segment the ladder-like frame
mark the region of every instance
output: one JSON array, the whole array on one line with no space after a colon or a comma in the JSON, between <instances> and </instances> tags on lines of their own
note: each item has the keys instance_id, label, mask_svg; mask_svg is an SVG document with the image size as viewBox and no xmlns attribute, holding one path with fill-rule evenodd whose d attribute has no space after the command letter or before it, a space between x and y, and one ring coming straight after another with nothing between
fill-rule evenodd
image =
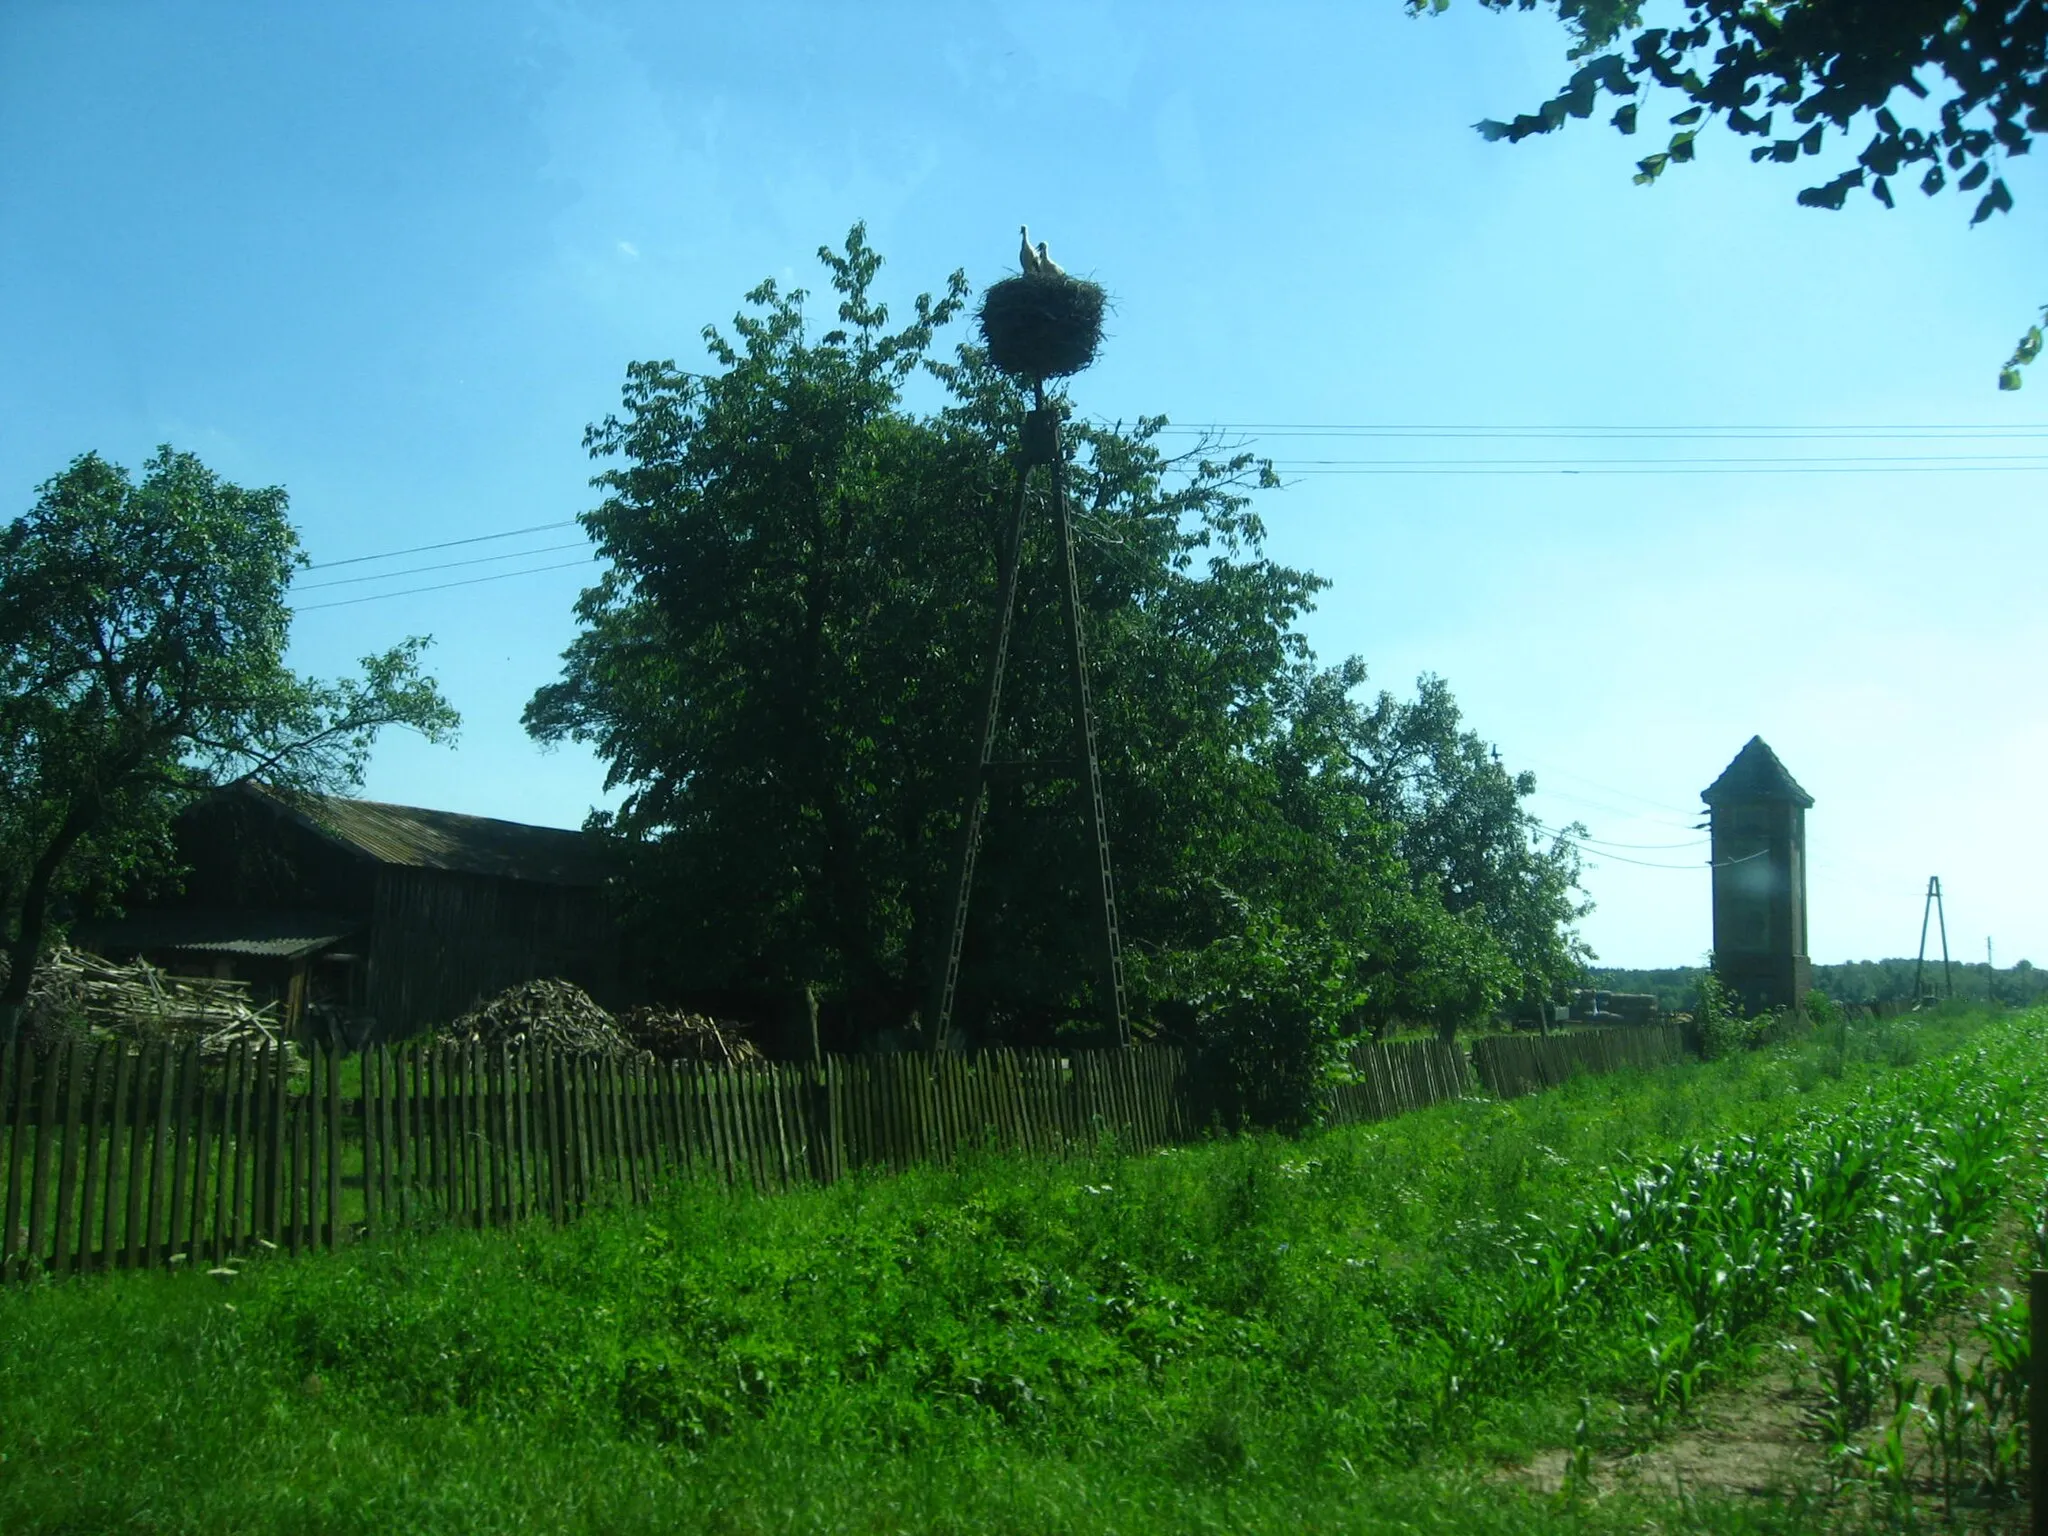
<instances>
[{"instance_id":1,"label":"ladder-like frame","mask_svg":"<svg viewBox=\"0 0 2048 1536\"><path fill-rule=\"evenodd\" d=\"M1002 686L1012 637L1030 475L1035 466L1049 467L1063 572L1063 602L1074 691L1077 766L1085 773L1096 856L1097 885L1104 938L1102 986L1117 1044L1129 1046L1130 1036L1111 856L1087 665L1073 531L1066 490L1059 412L1047 405L1042 382L1034 385L1034 408L1027 414L1019 447L1009 525L1002 553L997 614L982 702L980 741L967 770L956 862L958 877L948 945L943 965L936 973L931 1008L933 1049L945 1050L950 1034L990 772L1001 715Z\"/></svg>"},{"instance_id":2,"label":"ladder-like frame","mask_svg":"<svg viewBox=\"0 0 2048 1536\"><path fill-rule=\"evenodd\" d=\"M1953 987L1945 924L1945 913L1939 876L1930 876L1923 909L1923 922L1915 974L1914 999L1916 1005L1923 999L1922 976L1925 967L1929 917L1938 919L1944 982L1944 996L1953 998Z\"/></svg>"}]
</instances>

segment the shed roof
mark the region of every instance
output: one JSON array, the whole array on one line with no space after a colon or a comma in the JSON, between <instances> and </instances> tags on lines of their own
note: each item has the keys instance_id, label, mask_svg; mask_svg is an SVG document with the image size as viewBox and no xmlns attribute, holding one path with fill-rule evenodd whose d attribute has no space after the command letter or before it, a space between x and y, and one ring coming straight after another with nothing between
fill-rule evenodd
<instances>
[{"instance_id":1,"label":"shed roof","mask_svg":"<svg viewBox=\"0 0 2048 1536\"><path fill-rule=\"evenodd\" d=\"M383 864L572 886L600 886L611 871L603 844L587 833L465 814L334 796L291 793L256 786L252 791L295 820L332 841Z\"/></svg>"},{"instance_id":2,"label":"shed roof","mask_svg":"<svg viewBox=\"0 0 2048 1536\"><path fill-rule=\"evenodd\" d=\"M1710 807L1745 801L1789 801L1802 807L1811 807L1815 800L1792 777L1767 743L1758 735L1751 738L1712 785L1702 792L1702 800Z\"/></svg>"},{"instance_id":3,"label":"shed roof","mask_svg":"<svg viewBox=\"0 0 2048 1536\"><path fill-rule=\"evenodd\" d=\"M362 925L332 914L283 911L142 909L117 917L74 924L71 938L83 948L100 953L142 952L172 950L294 959L317 953L358 934Z\"/></svg>"}]
</instances>

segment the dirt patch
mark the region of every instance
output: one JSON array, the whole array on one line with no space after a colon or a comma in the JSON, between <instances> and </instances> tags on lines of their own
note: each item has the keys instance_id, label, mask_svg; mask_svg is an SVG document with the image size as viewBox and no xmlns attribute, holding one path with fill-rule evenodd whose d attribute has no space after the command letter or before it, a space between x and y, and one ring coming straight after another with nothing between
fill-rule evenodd
<instances>
[{"instance_id":1,"label":"dirt patch","mask_svg":"<svg viewBox=\"0 0 2048 1536\"><path fill-rule=\"evenodd\" d=\"M1820 1447L1807 1426L1818 1395L1800 1382L1797 1363L1790 1360L1768 1376L1733 1385L1708 1396L1689 1421L1642 1449L1622 1454L1595 1452L1591 1459L1591 1492L1597 1495L1626 1488L1648 1494L1780 1500L1793 1493L1817 1491L1828 1483ZM1547 1493L1563 1489L1573 1457L1570 1449L1546 1451L1506 1475Z\"/></svg>"},{"instance_id":2,"label":"dirt patch","mask_svg":"<svg viewBox=\"0 0 2048 1536\"><path fill-rule=\"evenodd\" d=\"M1816 1357L1806 1339L1786 1339L1779 1357L1754 1376L1710 1393L1687 1420L1641 1448L1625 1453L1593 1452L1585 1491L1595 1497L1628 1490L1650 1495L1783 1502L1795 1499L1829 1500L1842 1489L1843 1467L1831 1466L1827 1445L1816 1428L1824 1400L1813 1370ZM1970 1364L1984 1346L1973 1330L1978 1317L2004 1303L2001 1290L2016 1292L2025 1282L2007 1256L2015 1251L2020 1230L2010 1222L1988 1240L1982 1283L1964 1302L1931 1323L1918 1344L1909 1374L1920 1383L1919 1402L1944 1379L1952 1347ZM1915 1413L1906 1421L1901 1439L1914 1499L1927 1514L1940 1509L1944 1499L1932 1476L1936 1453L1925 1416ZM1502 1478L1550 1493L1563 1489L1574 1459L1570 1448L1556 1448L1501 1473ZM2026 1504L1993 1507L1964 1501L1945 1511L1952 1528L1991 1531L2025 1529ZM1880 1422L1858 1436L1859 1447L1872 1446L1888 1426Z\"/></svg>"}]
</instances>

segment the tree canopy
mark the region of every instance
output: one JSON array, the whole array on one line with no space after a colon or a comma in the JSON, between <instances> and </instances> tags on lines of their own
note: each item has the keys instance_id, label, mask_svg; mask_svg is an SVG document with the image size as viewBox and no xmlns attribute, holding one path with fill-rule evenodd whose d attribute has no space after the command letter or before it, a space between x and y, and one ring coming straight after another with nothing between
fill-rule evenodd
<instances>
[{"instance_id":1,"label":"tree canopy","mask_svg":"<svg viewBox=\"0 0 2048 1536\"><path fill-rule=\"evenodd\" d=\"M1831 133L1838 142L1867 131L1871 137L1848 164L1797 194L1802 206L1837 210L1859 188L1892 208L1895 178L1914 175L1923 195L1952 191L1973 199L1972 225L2012 208L2012 193L1998 170L2006 158L2024 155L2048 122L2048 6L2033 0L1994 6L1906 0L1687 0L1684 25L1646 25L1640 0L1480 0L1496 10L1553 4L1576 39L1569 56L1579 64L1559 93L1527 113L1476 125L1487 138L1512 142L1592 115L1602 94L1622 99L1609 122L1624 134L1636 133L1649 90L1669 92L1681 100L1667 144L1640 160L1635 180L1643 184L1694 158L1699 135L1712 123L1763 141L1749 151L1752 161L1788 163L1823 155ZM2002 389L2019 388L2020 370L2041 351L2042 333L2034 326L2022 338L1998 379ZM1448 0L1410 0L1410 10L1447 8Z\"/></svg>"},{"instance_id":2,"label":"tree canopy","mask_svg":"<svg viewBox=\"0 0 2048 1536\"><path fill-rule=\"evenodd\" d=\"M53 904L173 875L169 822L181 805L217 786L252 778L311 790L358 784L370 744L381 727L405 724L438 741L452 734L458 719L418 664L427 640L416 638L363 661L361 677L326 683L291 673L284 661L291 615L285 597L300 556L283 489L242 489L219 478L192 455L163 448L146 464L139 484L122 468L88 452L39 488L34 506L0 533L0 921L6 925L9 974L0 994L0 1038L10 1033L42 946Z\"/></svg>"},{"instance_id":3,"label":"tree canopy","mask_svg":"<svg viewBox=\"0 0 2048 1536\"><path fill-rule=\"evenodd\" d=\"M905 1026L919 1006L949 923L959 793L989 636L1024 394L971 344L941 356L936 341L969 294L961 273L896 326L873 290L880 260L856 225L843 250L822 249L839 323L813 336L804 293L762 283L727 330L706 328L711 373L650 361L630 366L620 411L587 431L603 501L582 519L609 567L578 603L581 632L525 716L535 736L592 743L625 797L597 822L638 849L637 918L674 983L816 982L837 993L861 1033ZM1277 975L1328 1031L1383 1018L1467 1019L1522 985L1556 986L1577 960L1566 927L1575 869L1557 852L1531 847L1515 781L1460 735L1447 691L1429 683L1417 717L1355 703L1363 666L1318 667L1296 625L1325 582L1266 557L1251 495L1272 476L1250 456L1162 452L1163 418L1106 426L1061 404L1111 831L1136 1012L1156 1028L1191 1000L1249 990L1269 1002ZM1050 517L1035 503L1026 532L1000 760L982 844L959 1007L966 1034L1008 1044L1040 1041L1093 1016L1091 866L1072 750Z\"/></svg>"}]
</instances>

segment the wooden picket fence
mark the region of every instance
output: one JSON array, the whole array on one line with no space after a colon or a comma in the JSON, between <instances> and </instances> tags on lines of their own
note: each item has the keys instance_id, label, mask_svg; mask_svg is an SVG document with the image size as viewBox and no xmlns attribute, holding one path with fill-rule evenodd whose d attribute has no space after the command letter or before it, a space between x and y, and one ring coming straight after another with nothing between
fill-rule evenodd
<instances>
[{"instance_id":1,"label":"wooden picket fence","mask_svg":"<svg viewBox=\"0 0 2048 1536\"><path fill-rule=\"evenodd\" d=\"M1105 1140L1138 1152L1188 1140L1203 1130L1186 1062L1179 1049L877 1056L734 1068L615 1061L535 1049L413 1044L352 1054L245 1047L203 1061L195 1042L73 1042L0 1056L0 1278L180 1264L217 1266L251 1251L326 1248L420 1219L481 1227L541 1216L567 1222L596 1200L647 1200L668 1179L697 1176L763 1192L836 1180L855 1170L947 1161L974 1148L1058 1157ZM1682 1049L1677 1030L1621 1029L1558 1037L1481 1039L1471 1053L1480 1083L1503 1097L1559 1082L1577 1072L1661 1064ZM1337 1124L1381 1119L1463 1096L1471 1076L1458 1046L1424 1040L1356 1046L1330 1108Z\"/></svg>"},{"instance_id":2,"label":"wooden picket fence","mask_svg":"<svg viewBox=\"0 0 2048 1536\"><path fill-rule=\"evenodd\" d=\"M1336 1123L1357 1123L1386 1118L1462 1097L1468 1082L1466 1055L1457 1045L1436 1039L1355 1044L1348 1055L1351 1078L1332 1087L1329 1119Z\"/></svg>"},{"instance_id":3,"label":"wooden picket fence","mask_svg":"<svg viewBox=\"0 0 2048 1536\"><path fill-rule=\"evenodd\" d=\"M1106 1138L1138 1151L1187 1138L1185 1065L1178 1050L833 1058L818 1067L711 1068L570 1056L542 1049L410 1045L350 1055L243 1048L203 1063L195 1044L68 1043L42 1053L18 1049L0 1067L0 1277L185 1263L215 1265L252 1250L327 1247L422 1217L481 1227L542 1215L567 1221L596 1199L646 1199L669 1177L698 1175L764 1191L835 1179L852 1170L946 1160L974 1147L1056 1156Z\"/></svg>"},{"instance_id":4,"label":"wooden picket fence","mask_svg":"<svg viewBox=\"0 0 2048 1536\"><path fill-rule=\"evenodd\" d=\"M1676 1025L1642 1025L1580 1031L1544 1037L1523 1035L1482 1037L1472 1044L1472 1066L1483 1088L1504 1099L1560 1085L1574 1076L1630 1068L1649 1068L1677 1061L1687 1053L1684 1032Z\"/></svg>"}]
</instances>

